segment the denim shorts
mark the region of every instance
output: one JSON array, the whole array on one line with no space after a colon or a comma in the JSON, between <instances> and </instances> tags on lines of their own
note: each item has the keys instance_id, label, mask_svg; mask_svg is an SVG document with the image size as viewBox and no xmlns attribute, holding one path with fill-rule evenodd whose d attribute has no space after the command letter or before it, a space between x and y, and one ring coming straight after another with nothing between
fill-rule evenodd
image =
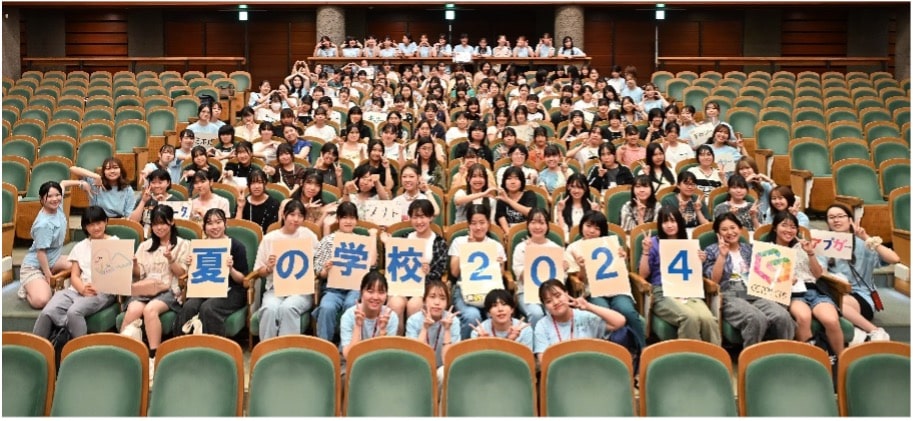
<instances>
[{"instance_id":1,"label":"denim shorts","mask_svg":"<svg viewBox=\"0 0 913 421\"><path fill-rule=\"evenodd\" d=\"M797 293L792 295L792 300L802 300L812 309L819 304L826 303L836 306L833 300L827 295L821 292L812 284L806 284L808 290L804 293Z\"/></svg>"}]
</instances>

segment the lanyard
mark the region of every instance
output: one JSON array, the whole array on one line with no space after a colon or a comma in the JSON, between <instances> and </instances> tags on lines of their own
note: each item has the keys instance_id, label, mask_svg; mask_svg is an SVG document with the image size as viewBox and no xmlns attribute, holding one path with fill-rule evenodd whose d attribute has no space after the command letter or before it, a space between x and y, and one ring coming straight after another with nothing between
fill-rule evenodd
<instances>
[{"instance_id":1,"label":"lanyard","mask_svg":"<svg viewBox=\"0 0 913 421\"><path fill-rule=\"evenodd\" d=\"M444 328L442 324L441 324L434 338L433 343L431 340L430 334L427 338L429 346L431 346L435 351L436 353L439 342L443 328Z\"/></svg>"},{"instance_id":2,"label":"lanyard","mask_svg":"<svg viewBox=\"0 0 913 421\"><path fill-rule=\"evenodd\" d=\"M559 328L557 324L557 321L553 318L552 320L555 331L558 337L558 341L559 343L563 341ZM571 341L574 337L574 321L573 312L572 314L571 322L570 335L570 336Z\"/></svg>"}]
</instances>

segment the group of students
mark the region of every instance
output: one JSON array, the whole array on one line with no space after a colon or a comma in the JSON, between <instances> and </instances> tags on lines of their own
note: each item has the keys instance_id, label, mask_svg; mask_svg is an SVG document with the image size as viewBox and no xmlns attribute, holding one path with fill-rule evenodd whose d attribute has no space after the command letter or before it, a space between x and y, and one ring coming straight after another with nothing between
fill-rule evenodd
<instances>
[{"instance_id":1,"label":"group of students","mask_svg":"<svg viewBox=\"0 0 913 421\"><path fill-rule=\"evenodd\" d=\"M574 46L572 37L564 36L561 45L556 48L552 36L545 32L535 47L530 46L526 36L519 36L512 49L506 35L499 35L494 47L490 46L486 37L480 37L476 46L469 44L469 35L465 33L459 34L459 44L451 46L445 33L440 34L436 42L432 43L428 35L421 33L417 43L409 32L404 34L399 44L388 35L379 41L374 35L369 35L362 41L348 35L343 44L338 46L327 36L322 36L314 49L314 57L383 58L408 58L451 57L460 53L469 53L471 58L494 57L584 57L585 55L581 49Z\"/></svg>"},{"instance_id":2,"label":"group of students","mask_svg":"<svg viewBox=\"0 0 913 421\"><path fill-rule=\"evenodd\" d=\"M488 114L471 107L457 115L449 136L443 123L449 115L432 102L425 105L423 119L413 122L415 144L407 144L409 132L389 120L378 141L365 134L358 109L350 108L343 139L332 129L317 158L311 160L312 143L302 138L301 115L290 109L280 111L281 140L274 138L275 124L257 121L252 107L245 110L237 127L211 120L215 105L201 104L199 120L180 133L180 145L163 145L158 160L143 169L137 199L116 157L105 160L100 174L82 173L85 179L44 184L40 190L42 208L31 230L34 241L22 264L20 296L42 312L34 331L46 337L52 325L68 327L74 337L85 333L85 317L113 302L113 298L92 289L87 246L79 242L69 256L60 256L68 223L62 209L63 188L79 186L92 192L92 204L83 215L84 242L105 238L104 225L109 217L126 217L143 224L147 239L139 247L134 264L135 296L128 300L123 328L142 318L153 357L162 336L158 315L170 310L178 312L178 327L198 314L206 333L222 334L225 317L244 306L243 276L253 270L267 279L260 310L260 338L302 333L301 315L310 312L317 320L317 336L333 341L338 328L344 355L353 342L381 334L405 334L425 340L439 351L460 339L489 334L523 341L538 354L550 344L577 337L608 337L609 331L643 349L647 335L631 295L570 298L563 278L544 283L538 292L543 305L525 304L521 285L516 296L499 289L484 296L464 295L461 290L459 245L468 242L495 242L501 265L508 261L503 244L487 237L493 223L505 231L524 223L530 236L513 251L511 271L520 278L527 243L561 247L547 238L549 222L558 223L566 232L565 273L587 279L578 241L569 236L572 227L580 227L582 240L609 236L608 221L591 189L601 192L619 185L630 185L631 198L619 212L623 230L654 222L658 236L646 239L637 271L654 285L654 314L679 328L678 337L721 343L718 322L701 299L663 298L658 255L658 240L687 237L687 230L712 220L720 242L701 252L704 276L719 284L723 297L722 317L741 331L745 346L769 337L809 340L811 314L824 325L833 352L843 348L837 315L841 313L860 330L860 339L885 340L888 334L873 324L873 269L880 264L900 261L896 254L853 223L851 211L838 203L827 209L830 230L855 234L852 260L814 258L808 239L797 238L797 226L808 227L808 219L798 208L798 199L788 186L776 186L745 153L741 140L719 116L719 106L711 101L704 110L705 121L716 125L705 143L680 134L695 127L693 107L650 108L647 128L638 131L628 113L644 112L631 100L618 109L606 109L611 87L604 87L593 120L604 117L607 124L585 124L581 110L571 110L572 87L551 121L568 119L568 131L551 138L542 126L531 128L528 142L505 120L528 111L525 104L517 104L512 113L506 98L494 98ZM385 276L375 271L368 275L359 291L326 288L335 232L351 233L372 200L392 200L415 230L410 236L429 240L425 297L387 297ZM207 238L224 238L227 218L245 219L259 224L265 234L253 268L247 267L244 246L232 238L230 294L224 299L184 299L178 280L192 261L188 242L178 237L172 208L161 203L171 200L171 183L182 182L194 192L190 217L200 223ZM802 250L794 288L794 299L789 308L745 293L751 246L738 240L741 227L752 231L769 222L773 227L769 241ZM319 306L311 296L276 297L271 284L276 257L272 250L275 240L307 237L315 244L313 268L321 281ZM458 222L468 222L468 234L448 243L430 228L432 220L442 212L429 187L450 188ZM854 292L835 304L815 281L825 271L844 277ZM435 139L449 139L461 166L448 187L444 182L443 152ZM524 187L535 183L552 192L563 186L567 192L548 209L538 207L536 195ZM228 201L212 192L212 182L234 183L239 189L236 213L231 216ZM308 130L325 128L332 100L323 96ZM49 282L54 272L73 267L69 287L54 295ZM728 199L711 210L706 199L711 190L727 184ZM267 194L267 183L284 183L293 193L281 202ZM196 145L195 132L210 130L217 125L214 144ZM323 185L336 186L343 193L337 202L324 202ZM676 174L670 162L695 157L699 164ZM341 157L358 164L347 180L338 161ZM488 170L498 157L510 157L510 165L493 172ZM573 173L566 160L577 159L589 172ZM675 186L673 194L660 198L655 193L666 186ZM226 161L221 171L208 160L212 157ZM305 221L316 224L318 233L303 226ZM494 150L487 145L494 140L502 141ZM527 165L542 162L541 172ZM252 158L264 160L263 169Z\"/></svg>"}]
</instances>

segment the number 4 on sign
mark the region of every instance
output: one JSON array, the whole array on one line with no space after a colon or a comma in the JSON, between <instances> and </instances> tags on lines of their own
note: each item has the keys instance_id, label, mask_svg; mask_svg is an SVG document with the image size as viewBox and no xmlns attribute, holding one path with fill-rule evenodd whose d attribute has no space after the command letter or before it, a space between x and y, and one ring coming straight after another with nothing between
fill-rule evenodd
<instances>
[{"instance_id":1,"label":"number 4 on sign","mask_svg":"<svg viewBox=\"0 0 913 421\"><path fill-rule=\"evenodd\" d=\"M702 275L702 266L699 256L700 246L698 240L669 240L659 240L659 250L661 277L664 296L678 298L702 298L704 295Z\"/></svg>"}]
</instances>

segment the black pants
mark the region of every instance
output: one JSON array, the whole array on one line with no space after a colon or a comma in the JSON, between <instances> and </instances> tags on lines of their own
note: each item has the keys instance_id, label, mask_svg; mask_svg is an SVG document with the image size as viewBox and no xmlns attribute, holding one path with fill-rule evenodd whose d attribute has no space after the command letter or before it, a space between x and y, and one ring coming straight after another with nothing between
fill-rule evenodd
<instances>
[{"instance_id":1,"label":"black pants","mask_svg":"<svg viewBox=\"0 0 913 421\"><path fill-rule=\"evenodd\" d=\"M184 304L175 322L174 331L175 336L183 335L182 327L188 321L198 314L203 326L203 333L226 336L224 329L224 321L233 313L246 305L246 298L244 289L239 286L234 286L228 290L227 298L189 298Z\"/></svg>"}]
</instances>

